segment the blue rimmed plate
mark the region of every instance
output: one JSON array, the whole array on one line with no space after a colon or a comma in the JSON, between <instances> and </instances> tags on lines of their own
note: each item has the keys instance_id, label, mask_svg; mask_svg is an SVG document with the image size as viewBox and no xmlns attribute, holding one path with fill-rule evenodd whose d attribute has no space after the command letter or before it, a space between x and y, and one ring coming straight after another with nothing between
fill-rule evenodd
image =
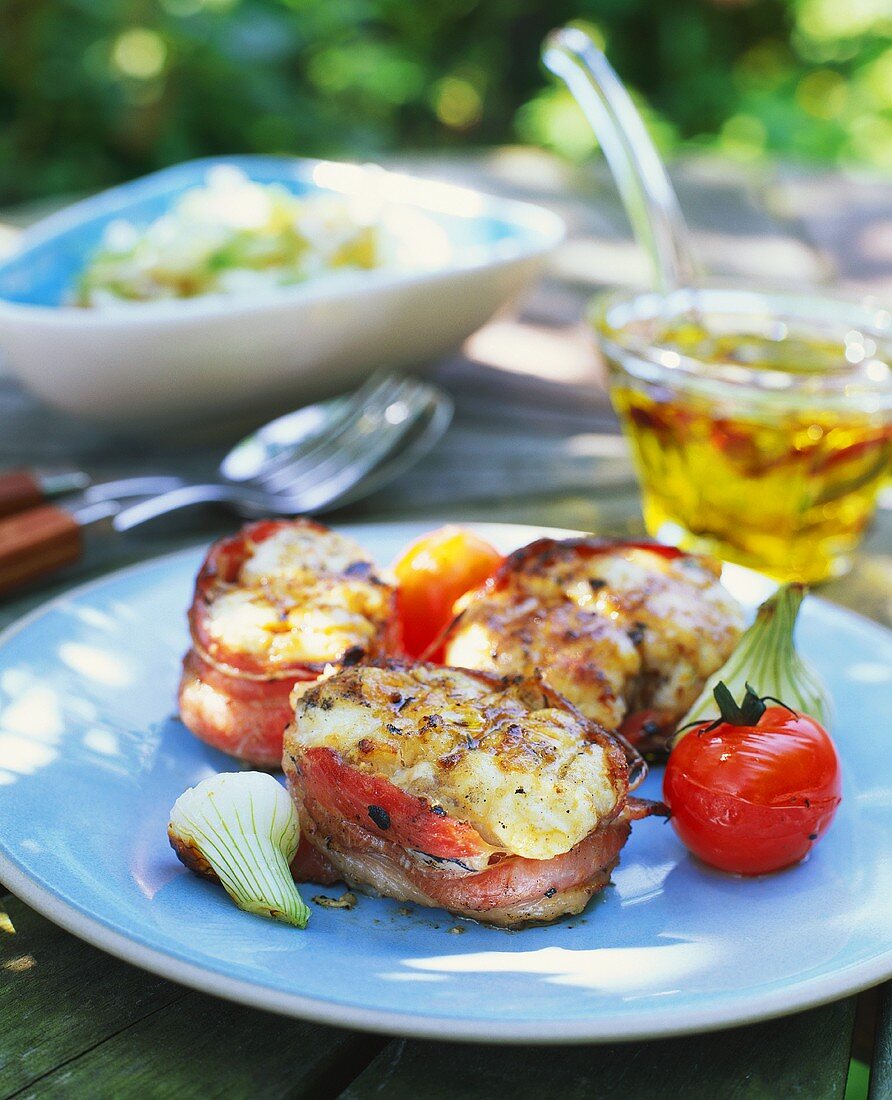
<instances>
[{"instance_id":1,"label":"blue rimmed plate","mask_svg":"<svg viewBox=\"0 0 892 1100\"><path fill-rule=\"evenodd\" d=\"M239 912L220 890L186 873L166 845L168 808L185 787L233 763L192 738L172 714L180 657L187 644L185 613L202 550L196 549L127 569L59 597L12 628L0 640L0 880L50 919L114 954L179 982L250 1004L327 1023L445 1039L554 1042L650 1038L754 1021L831 1000L892 976L892 768L887 737L892 679L892 634L818 598L805 601L800 630L801 647L830 684L836 703L835 733L844 765L844 801L831 831L805 863L778 875L745 880L709 871L688 856L671 829L655 819L636 824L611 887L579 917L513 933L454 920L442 912L363 897L352 911L317 908L305 933ZM384 562L424 529L416 523L344 528ZM481 534L507 551L547 532L528 527L475 525ZM725 583L752 607L764 596L764 581L745 571L728 569ZM660 773L651 776L643 793L658 794Z\"/></svg>"}]
</instances>

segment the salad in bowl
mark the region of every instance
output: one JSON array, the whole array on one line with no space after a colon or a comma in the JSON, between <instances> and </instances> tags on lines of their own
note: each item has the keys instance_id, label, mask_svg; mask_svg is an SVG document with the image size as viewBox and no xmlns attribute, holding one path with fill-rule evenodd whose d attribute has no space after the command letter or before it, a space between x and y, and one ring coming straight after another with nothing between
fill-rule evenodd
<instances>
[{"instance_id":1,"label":"salad in bowl","mask_svg":"<svg viewBox=\"0 0 892 1100\"><path fill-rule=\"evenodd\" d=\"M67 412L128 429L210 420L221 414L281 410L283 402L307 401L354 386L376 368L418 367L460 343L533 278L564 235L563 222L548 210L437 181L415 178L376 166L257 156L206 159L181 164L86 199L36 224L23 235L17 250L0 264L0 349L6 366L40 398Z\"/></svg>"}]
</instances>

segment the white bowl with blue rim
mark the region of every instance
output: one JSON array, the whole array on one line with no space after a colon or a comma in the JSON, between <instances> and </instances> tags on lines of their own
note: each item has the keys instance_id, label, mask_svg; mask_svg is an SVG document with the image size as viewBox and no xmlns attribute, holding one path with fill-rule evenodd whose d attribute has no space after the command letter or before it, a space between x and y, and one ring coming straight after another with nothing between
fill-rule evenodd
<instances>
[{"instance_id":1,"label":"white bowl with blue rim","mask_svg":"<svg viewBox=\"0 0 892 1100\"><path fill-rule=\"evenodd\" d=\"M44 219L24 233L17 250L0 264L0 348L6 368L37 396L65 412L113 424L195 422L218 415L310 399L350 387L378 368L418 367L459 344L536 276L547 256L563 238L563 222L550 211L528 204L485 195L475 190L366 166L278 157L242 156L190 161L106 191ZM259 292L133 303L117 310L88 309L72 304L72 288L110 223L122 218L142 228L163 214L183 192L204 183L211 168L220 164L233 165L255 182L282 184L297 195L327 193L357 196L373 188L384 204L419 216L438 242L449 241L442 259L420 267L390 267L322 275L296 285Z\"/></svg>"}]
</instances>

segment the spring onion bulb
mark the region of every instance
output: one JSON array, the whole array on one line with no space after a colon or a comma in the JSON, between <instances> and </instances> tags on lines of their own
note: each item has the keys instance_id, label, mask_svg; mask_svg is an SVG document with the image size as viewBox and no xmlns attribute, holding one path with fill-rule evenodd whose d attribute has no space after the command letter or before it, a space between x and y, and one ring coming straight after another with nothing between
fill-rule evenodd
<instances>
[{"instance_id":1,"label":"spring onion bulb","mask_svg":"<svg viewBox=\"0 0 892 1100\"><path fill-rule=\"evenodd\" d=\"M215 775L190 788L178 798L171 811L168 832L171 845L182 863L200 875L219 882L240 909L304 928L311 912L301 898L288 867L298 848L299 823L289 795L272 776L258 771Z\"/></svg>"},{"instance_id":2,"label":"spring onion bulb","mask_svg":"<svg viewBox=\"0 0 892 1100\"><path fill-rule=\"evenodd\" d=\"M726 663L710 677L701 693L680 724L678 736L684 736L685 728L695 723L713 720L719 717L719 708L714 697L714 689L719 682L723 683L734 699L744 698L749 685L758 697L771 697L798 712L813 717L827 727L831 713L831 702L825 687L817 675L796 652L794 641L794 627L806 589L803 585L793 584L781 587L759 607L755 621L743 635Z\"/></svg>"}]
</instances>

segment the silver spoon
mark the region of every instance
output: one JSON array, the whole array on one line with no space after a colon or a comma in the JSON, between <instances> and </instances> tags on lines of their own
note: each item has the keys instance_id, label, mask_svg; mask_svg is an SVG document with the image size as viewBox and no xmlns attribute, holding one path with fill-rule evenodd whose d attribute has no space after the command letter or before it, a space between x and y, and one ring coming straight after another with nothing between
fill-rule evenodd
<instances>
[{"instance_id":1,"label":"silver spoon","mask_svg":"<svg viewBox=\"0 0 892 1100\"><path fill-rule=\"evenodd\" d=\"M651 260L656 288L663 294L697 284L697 267L690 244L690 235L666 169L627 90L602 52L588 35L579 28L570 26L552 32L543 43L542 60L547 69L564 82L582 110L593 129L610 167L635 235Z\"/></svg>"}]
</instances>

